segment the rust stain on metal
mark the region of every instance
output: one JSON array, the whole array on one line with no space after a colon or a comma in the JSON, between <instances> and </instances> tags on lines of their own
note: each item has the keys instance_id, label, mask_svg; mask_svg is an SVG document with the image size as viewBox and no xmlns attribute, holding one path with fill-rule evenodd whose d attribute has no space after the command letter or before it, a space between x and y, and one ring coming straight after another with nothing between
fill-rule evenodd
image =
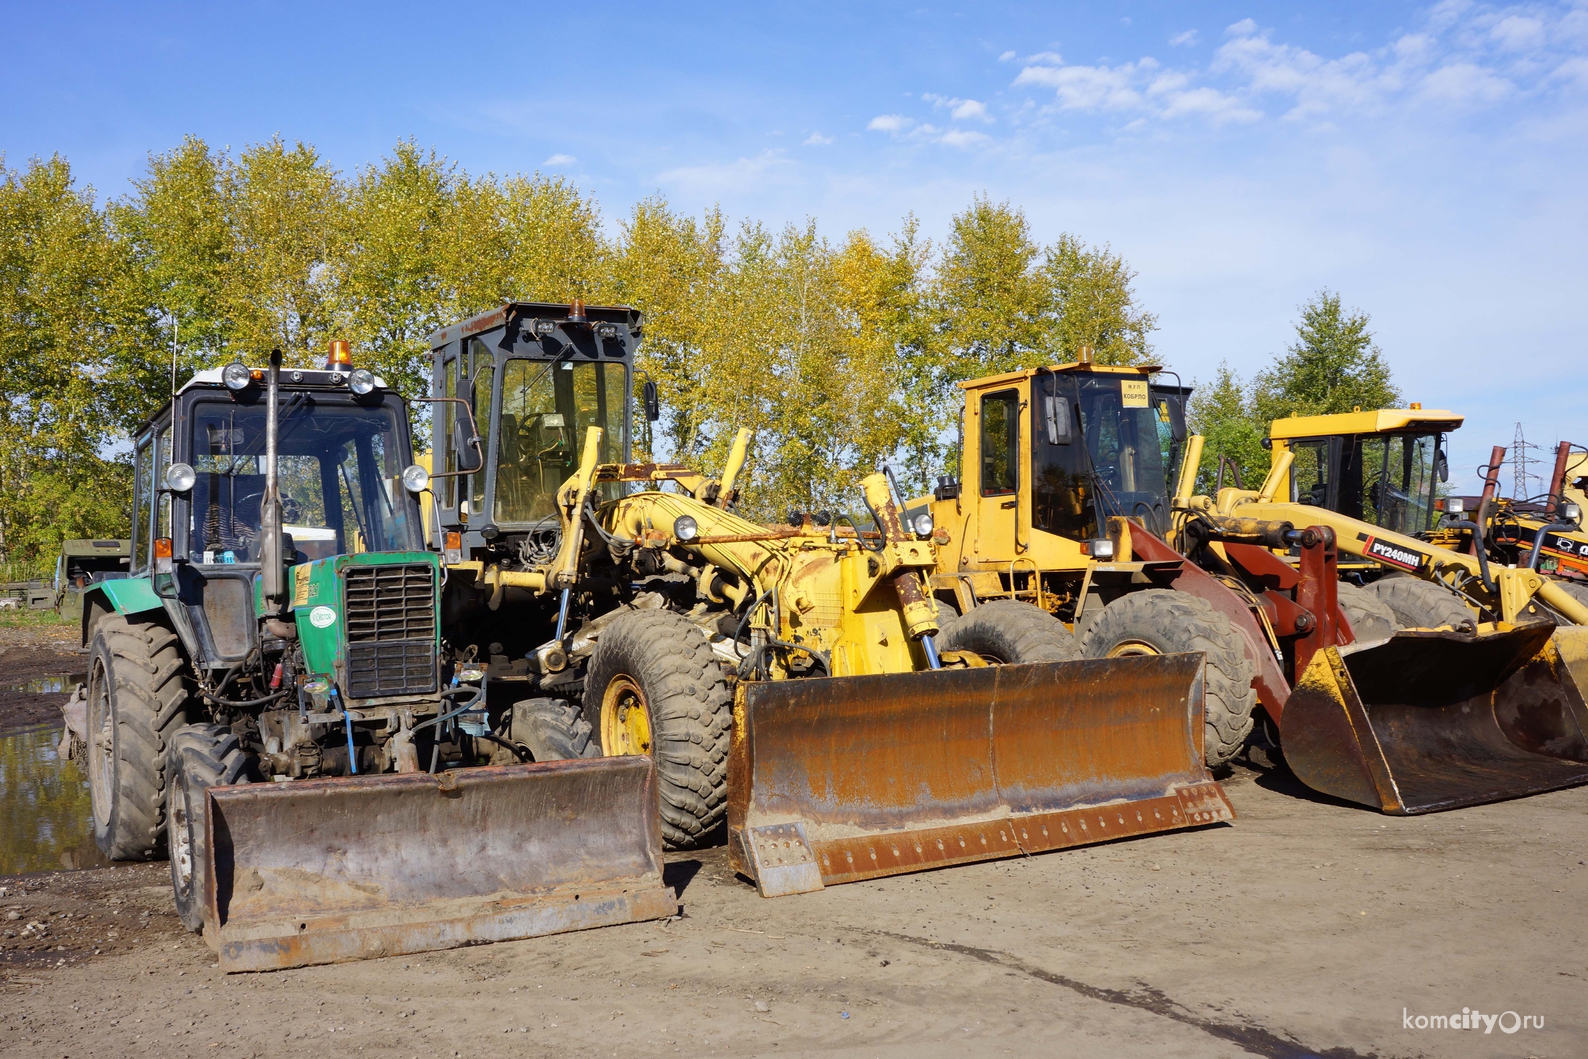
<instances>
[{"instance_id":1,"label":"rust stain on metal","mask_svg":"<svg viewBox=\"0 0 1588 1059\"><path fill-rule=\"evenodd\" d=\"M805 844L825 885L1233 820L1233 810L1203 764L1201 750L1203 663L1197 654L946 670L928 673L798 680L746 685L741 694L730 766L729 851L733 868L755 879L768 896L817 888L802 876ZM768 888L759 876L770 865L789 878ZM771 858L764 844L768 837L783 840Z\"/></svg>"},{"instance_id":2,"label":"rust stain on metal","mask_svg":"<svg viewBox=\"0 0 1588 1059\"><path fill-rule=\"evenodd\" d=\"M647 757L622 757L455 770L438 776L421 773L211 788L208 793L205 940L218 952L222 971L265 970L430 950L664 917L677 912L676 896L663 882L655 764Z\"/></svg>"}]
</instances>

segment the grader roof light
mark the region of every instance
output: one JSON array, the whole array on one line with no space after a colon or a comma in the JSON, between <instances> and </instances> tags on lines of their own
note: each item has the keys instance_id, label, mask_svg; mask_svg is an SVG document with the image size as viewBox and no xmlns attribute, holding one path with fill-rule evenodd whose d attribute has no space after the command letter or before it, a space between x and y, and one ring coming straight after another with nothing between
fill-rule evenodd
<instances>
[{"instance_id":1,"label":"grader roof light","mask_svg":"<svg viewBox=\"0 0 1588 1059\"><path fill-rule=\"evenodd\" d=\"M246 389L253 381L253 375L248 367L240 362L233 362L224 368L222 374L222 380L227 389L236 392Z\"/></svg>"},{"instance_id":2,"label":"grader roof light","mask_svg":"<svg viewBox=\"0 0 1588 1059\"><path fill-rule=\"evenodd\" d=\"M374 391L377 387L376 377L369 369L360 368L352 371L348 378L348 384L350 389L355 395L364 396Z\"/></svg>"}]
</instances>

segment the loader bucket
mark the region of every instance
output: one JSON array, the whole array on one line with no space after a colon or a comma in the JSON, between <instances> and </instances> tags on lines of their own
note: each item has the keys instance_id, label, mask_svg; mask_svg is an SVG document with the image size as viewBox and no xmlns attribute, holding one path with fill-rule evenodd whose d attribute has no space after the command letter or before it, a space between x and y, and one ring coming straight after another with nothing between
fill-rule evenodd
<instances>
[{"instance_id":1,"label":"loader bucket","mask_svg":"<svg viewBox=\"0 0 1588 1059\"><path fill-rule=\"evenodd\" d=\"M1200 655L1171 655L741 684L728 774L730 863L768 897L818 890L828 885L1232 820L1235 813L1203 764L1203 663Z\"/></svg>"},{"instance_id":2,"label":"loader bucket","mask_svg":"<svg viewBox=\"0 0 1588 1059\"><path fill-rule=\"evenodd\" d=\"M1584 629L1559 629L1544 623L1479 634L1433 631L1402 632L1384 641L1320 651L1312 660L1284 708L1280 726L1282 751L1295 776L1317 791L1393 814L1416 814L1502 800L1588 783L1588 709L1570 662L1584 657Z\"/></svg>"},{"instance_id":3,"label":"loader bucket","mask_svg":"<svg viewBox=\"0 0 1588 1059\"><path fill-rule=\"evenodd\" d=\"M662 881L661 839L655 765L647 757L617 757L459 770L218 787L208 790L204 876L206 901L204 934L225 972L280 969L500 941L670 916L677 912L676 895Z\"/></svg>"}]
</instances>

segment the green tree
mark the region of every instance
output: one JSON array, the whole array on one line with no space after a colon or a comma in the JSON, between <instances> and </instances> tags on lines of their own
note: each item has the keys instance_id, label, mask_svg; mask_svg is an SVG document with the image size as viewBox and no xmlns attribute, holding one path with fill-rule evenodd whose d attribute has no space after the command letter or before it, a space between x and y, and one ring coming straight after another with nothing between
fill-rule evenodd
<instances>
[{"instance_id":1,"label":"green tree","mask_svg":"<svg viewBox=\"0 0 1588 1059\"><path fill-rule=\"evenodd\" d=\"M1270 368L1255 376L1252 387L1252 411L1266 435L1271 420L1288 416L1328 414L1395 406L1402 399L1381 351L1374 342L1368 314L1343 307L1340 295L1324 288L1301 308L1301 321L1295 325L1297 338Z\"/></svg>"},{"instance_id":2,"label":"green tree","mask_svg":"<svg viewBox=\"0 0 1588 1059\"><path fill-rule=\"evenodd\" d=\"M1049 318L1053 305L1050 286L1039 265L1044 250L1033 238L1022 210L978 196L966 210L953 218L936 279L936 296L945 361L945 380L951 382L1012 370L1046 360L1050 349Z\"/></svg>"},{"instance_id":3,"label":"green tree","mask_svg":"<svg viewBox=\"0 0 1588 1059\"><path fill-rule=\"evenodd\" d=\"M1247 388L1226 362L1221 362L1214 383L1205 387L1193 384L1193 394L1187 411L1188 427L1206 438L1196 489L1200 492L1210 492L1216 482L1220 456L1227 457L1235 463L1241 482L1252 488L1266 474L1270 460L1260 442L1268 430L1252 416ZM1227 474L1224 485L1236 483Z\"/></svg>"},{"instance_id":4,"label":"green tree","mask_svg":"<svg viewBox=\"0 0 1588 1059\"><path fill-rule=\"evenodd\" d=\"M1064 233L1046 252L1044 267L1053 317L1047 347L1058 361L1078 360L1081 347L1090 347L1097 363L1123 365L1148 363L1154 351L1148 336L1157 326L1156 316L1137 305L1132 283L1136 275L1108 246L1090 248L1073 236Z\"/></svg>"}]
</instances>

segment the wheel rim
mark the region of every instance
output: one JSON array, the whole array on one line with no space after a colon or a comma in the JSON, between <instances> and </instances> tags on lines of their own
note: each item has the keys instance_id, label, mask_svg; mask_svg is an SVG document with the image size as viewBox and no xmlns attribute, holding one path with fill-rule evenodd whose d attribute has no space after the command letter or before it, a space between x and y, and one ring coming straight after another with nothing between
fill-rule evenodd
<instances>
[{"instance_id":1,"label":"wheel rim","mask_svg":"<svg viewBox=\"0 0 1588 1059\"><path fill-rule=\"evenodd\" d=\"M619 674L609 683L603 696L601 715L601 732L603 753L607 756L645 756L651 753L653 740L649 711L642 689L633 678L625 674Z\"/></svg>"},{"instance_id":2,"label":"wheel rim","mask_svg":"<svg viewBox=\"0 0 1588 1059\"><path fill-rule=\"evenodd\" d=\"M88 765L91 799L95 817L100 821L107 821L114 784L113 752L114 744L114 724L108 689L108 675L102 662L95 660L91 674L88 743Z\"/></svg>"},{"instance_id":3,"label":"wheel rim","mask_svg":"<svg viewBox=\"0 0 1588 1059\"><path fill-rule=\"evenodd\" d=\"M169 843L173 872L179 891L185 893L190 891L193 873L192 839L188 801L188 786L182 770L178 768L172 778Z\"/></svg>"},{"instance_id":4,"label":"wheel rim","mask_svg":"<svg viewBox=\"0 0 1588 1059\"><path fill-rule=\"evenodd\" d=\"M1155 656L1161 653L1154 645L1138 639L1130 639L1119 642L1110 648L1107 657L1148 656Z\"/></svg>"}]
</instances>

